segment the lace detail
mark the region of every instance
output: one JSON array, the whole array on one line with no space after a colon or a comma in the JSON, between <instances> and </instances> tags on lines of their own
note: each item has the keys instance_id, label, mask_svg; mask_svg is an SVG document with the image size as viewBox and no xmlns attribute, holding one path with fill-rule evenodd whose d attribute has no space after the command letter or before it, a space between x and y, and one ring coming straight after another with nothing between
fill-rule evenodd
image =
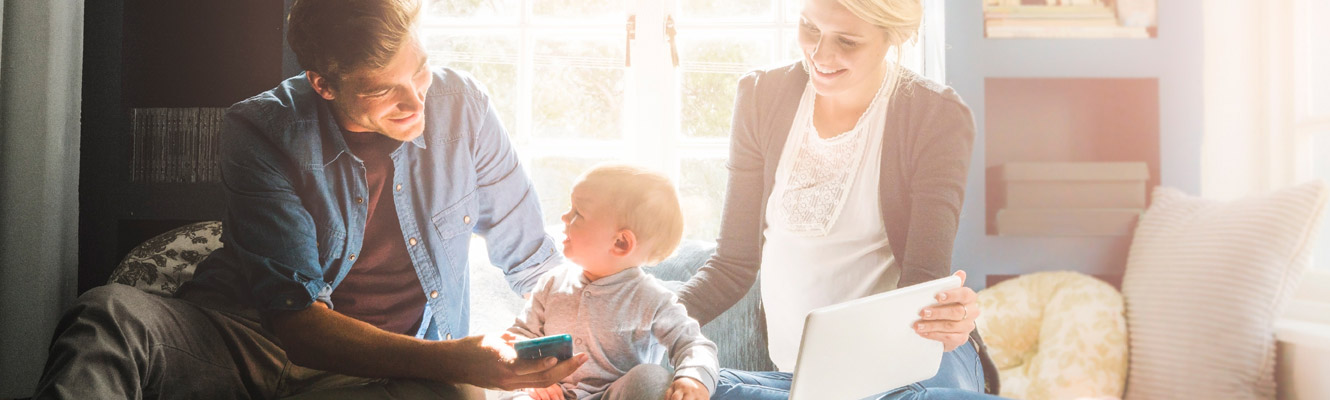
<instances>
[{"instance_id":1,"label":"lace detail","mask_svg":"<svg viewBox=\"0 0 1330 400\"><path fill-rule=\"evenodd\" d=\"M804 92L778 171L776 212L781 228L800 235L817 236L826 235L837 220L860 170L866 153L871 150L868 139L882 131L887 100L883 90L888 84L889 73L869 106L850 130L828 139L822 139L818 134L812 118L816 95L810 81Z\"/></svg>"},{"instance_id":2,"label":"lace detail","mask_svg":"<svg viewBox=\"0 0 1330 400\"><path fill-rule=\"evenodd\" d=\"M800 147L794 161L781 203L786 219L787 229L799 232L819 231L831 226L838 214L838 207L849 190L864 154L867 135L858 127L829 139L820 139L810 117L807 126L807 134L799 135Z\"/></svg>"}]
</instances>

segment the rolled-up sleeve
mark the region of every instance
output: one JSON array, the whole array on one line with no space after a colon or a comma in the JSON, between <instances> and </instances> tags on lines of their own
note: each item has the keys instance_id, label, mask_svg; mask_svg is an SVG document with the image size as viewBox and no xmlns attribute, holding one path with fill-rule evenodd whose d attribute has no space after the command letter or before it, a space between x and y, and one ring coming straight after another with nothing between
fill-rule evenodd
<instances>
[{"instance_id":1,"label":"rolled-up sleeve","mask_svg":"<svg viewBox=\"0 0 1330 400\"><path fill-rule=\"evenodd\" d=\"M224 246L219 250L245 279L255 306L263 313L279 310L299 310L308 307L317 299L327 302L332 290L323 280L318 258L318 241L313 218L302 205L300 198L286 173L275 148L237 106L228 112L224 118L220 166L227 210L222 238Z\"/></svg>"}]
</instances>

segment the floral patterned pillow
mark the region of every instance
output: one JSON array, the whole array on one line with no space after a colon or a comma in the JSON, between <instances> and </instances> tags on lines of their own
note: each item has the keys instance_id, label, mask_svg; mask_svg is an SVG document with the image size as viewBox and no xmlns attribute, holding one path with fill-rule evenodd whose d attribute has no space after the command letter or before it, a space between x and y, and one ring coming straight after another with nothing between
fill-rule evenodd
<instances>
[{"instance_id":1,"label":"floral patterned pillow","mask_svg":"<svg viewBox=\"0 0 1330 400\"><path fill-rule=\"evenodd\" d=\"M146 292L163 296L171 296L186 281L192 278L196 266L213 251L223 246L221 242L222 223L218 221L205 221L184 226L164 233L146 241L133 249L112 273L109 282L123 284L136 287Z\"/></svg>"},{"instance_id":2,"label":"floral patterned pillow","mask_svg":"<svg viewBox=\"0 0 1330 400\"><path fill-rule=\"evenodd\" d=\"M1128 367L1128 340L1123 297L1109 284L1081 273L1066 271L1054 271L1029 274L997 284L979 292L980 316L977 321L978 328L999 371L1002 396L1023 399L1066 399L1086 397L1120 397L1123 393Z\"/></svg>"}]
</instances>

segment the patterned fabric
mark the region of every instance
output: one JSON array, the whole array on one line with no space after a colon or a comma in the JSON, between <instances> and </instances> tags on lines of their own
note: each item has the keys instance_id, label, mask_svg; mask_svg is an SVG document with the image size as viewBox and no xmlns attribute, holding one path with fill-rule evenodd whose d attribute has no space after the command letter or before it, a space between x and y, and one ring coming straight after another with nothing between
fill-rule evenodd
<instances>
[{"instance_id":1,"label":"patterned fabric","mask_svg":"<svg viewBox=\"0 0 1330 400\"><path fill-rule=\"evenodd\" d=\"M1229 202L1213 201L1191 197L1176 189L1159 188L1154 191L1153 202L1140 221L1129 254L1123 284L1131 336L1132 357L1126 397L1130 399L1272 399L1276 397L1274 321L1281 313L1309 265L1314 236L1329 193L1324 182L1314 181L1265 195Z\"/></svg>"},{"instance_id":2,"label":"patterned fabric","mask_svg":"<svg viewBox=\"0 0 1330 400\"><path fill-rule=\"evenodd\" d=\"M220 239L223 224L219 221L205 221L184 226L164 233L146 241L133 249L110 275L109 283L120 283L138 288L146 292L162 296L171 296L185 282L192 278L196 266L212 252L222 246Z\"/></svg>"},{"instance_id":3,"label":"patterned fabric","mask_svg":"<svg viewBox=\"0 0 1330 400\"><path fill-rule=\"evenodd\" d=\"M849 192L864 155L867 135L857 128L832 138L826 139L819 138L809 118L806 133L798 135L792 140L800 141L799 151L790 172L786 188L781 199L782 215L786 216L785 223L790 231L824 232L828 230Z\"/></svg>"},{"instance_id":4,"label":"patterned fabric","mask_svg":"<svg viewBox=\"0 0 1330 400\"><path fill-rule=\"evenodd\" d=\"M975 322L999 371L1002 396L1020 399L1067 399L1085 397L1117 397L1122 395L1128 366L1128 341L1123 298L1113 287L1095 278L1069 271L1033 273L1000 283L979 292L980 317Z\"/></svg>"}]
</instances>

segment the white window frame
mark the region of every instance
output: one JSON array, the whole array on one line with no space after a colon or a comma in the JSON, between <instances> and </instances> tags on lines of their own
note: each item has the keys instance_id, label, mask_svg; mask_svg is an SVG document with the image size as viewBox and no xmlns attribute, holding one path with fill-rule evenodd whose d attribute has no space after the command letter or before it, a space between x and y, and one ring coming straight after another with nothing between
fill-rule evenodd
<instances>
[{"instance_id":1,"label":"white window frame","mask_svg":"<svg viewBox=\"0 0 1330 400\"><path fill-rule=\"evenodd\" d=\"M702 67L682 59L679 68L673 65L665 32L665 17L674 16L678 21L680 12L677 0L623 0L625 11L623 18L572 24L539 19L533 16L533 0L516 0L520 16L516 22L478 19L436 21L427 14L421 26L428 32L444 32L452 34L518 33L517 87L515 126L508 127L509 133L520 132L525 137L516 144L520 160L529 168L539 159L549 157L600 159L627 159L665 172L678 182L684 159L723 160L728 156L728 138L690 138L683 135L679 85L683 71ZM630 51L631 67L625 69L625 97L620 140L575 140L532 137L534 131L532 107L534 74L534 34L555 29L561 32L624 32L628 15L634 15L636 27ZM771 51L774 60L785 60L793 52L798 16L790 0L773 0L775 20L757 21L752 19L680 20L675 24L680 36L694 32L736 30L767 30L773 39ZM919 65L925 58L932 60L920 74L944 83L943 0L924 0L926 16L919 40L914 43L904 58L907 65Z\"/></svg>"},{"instance_id":2,"label":"white window frame","mask_svg":"<svg viewBox=\"0 0 1330 400\"><path fill-rule=\"evenodd\" d=\"M1267 41L1273 60L1267 78L1275 93L1271 107L1279 106L1284 108L1271 111L1275 118L1272 125L1292 133L1289 139L1282 141L1287 146L1283 154L1271 153L1270 164L1284 163L1283 168L1292 169L1295 183L1318 178L1315 166L1318 157L1330 157L1330 154L1316 154L1312 144L1315 139L1330 140L1330 138L1316 136L1330 134L1330 104L1320 105L1324 115L1311 113L1313 93L1305 88L1311 86L1302 80L1322 71L1311 71L1312 63L1306 57L1312 53L1313 46L1318 44L1313 36L1312 24L1323 23L1307 7L1316 0L1295 0L1290 2L1277 1L1266 20L1269 37L1274 40ZM1323 256L1330 253L1330 249L1313 249L1322 256L1312 258L1312 267L1306 273L1285 312L1276 323L1276 338L1281 341L1315 346L1330 337L1330 282L1330 261ZM1272 165L1271 170L1278 170L1282 166ZM1329 94L1322 94L1323 98L1330 99ZM1318 234L1325 235L1330 233L1323 230Z\"/></svg>"}]
</instances>

